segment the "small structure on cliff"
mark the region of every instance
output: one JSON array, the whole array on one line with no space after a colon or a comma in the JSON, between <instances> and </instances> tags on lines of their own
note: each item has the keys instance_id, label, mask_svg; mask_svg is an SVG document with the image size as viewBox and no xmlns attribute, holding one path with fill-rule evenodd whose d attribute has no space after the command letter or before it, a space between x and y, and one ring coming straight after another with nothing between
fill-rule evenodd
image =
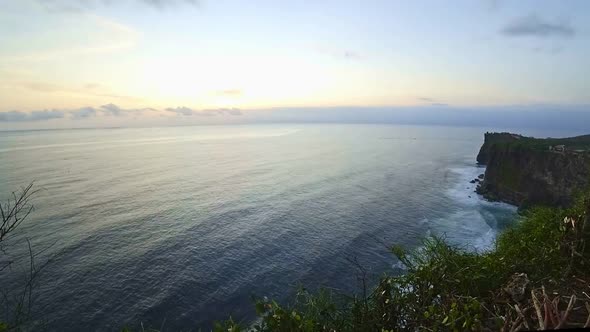
<instances>
[{"instance_id":1,"label":"small structure on cliff","mask_svg":"<svg viewBox=\"0 0 590 332\"><path fill-rule=\"evenodd\" d=\"M560 152L565 152L566 150L565 145L557 145L555 146L549 146L549 151Z\"/></svg>"}]
</instances>

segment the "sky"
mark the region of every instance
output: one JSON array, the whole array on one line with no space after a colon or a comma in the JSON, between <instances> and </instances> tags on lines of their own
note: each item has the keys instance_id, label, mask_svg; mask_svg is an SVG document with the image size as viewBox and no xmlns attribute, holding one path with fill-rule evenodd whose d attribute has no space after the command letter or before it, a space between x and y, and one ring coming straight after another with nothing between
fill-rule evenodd
<instances>
[{"instance_id":1,"label":"sky","mask_svg":"<svg viewBox=\"0 0 590 332\"><path fill-rule=\"evenodd\" d=\"M590 0L546 0L363 1L169 0L0 0L0 130L35 128L50 128L277 122L377 122L454 124L519 121L535 114L541 124L549 126L559 120L563 125L582 126L581 121L590 120Z\"/></svg>"}]
</instances>

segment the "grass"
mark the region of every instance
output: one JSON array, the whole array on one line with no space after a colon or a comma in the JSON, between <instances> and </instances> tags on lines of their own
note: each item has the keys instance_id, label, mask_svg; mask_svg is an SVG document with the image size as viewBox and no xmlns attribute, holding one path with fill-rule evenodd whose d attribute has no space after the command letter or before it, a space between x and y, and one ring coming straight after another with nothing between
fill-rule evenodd
<instances>
[{"instance_id":1,"label":"grass","mask_svg":"<svg viewBox=\"0 0 590 332\"><path fill-rule=\"evenodd\" d=\"M342 296L325 289L313 293L301 288L291 303L280 304L270 300L261 299L254 301L258 319L251 327L231 320L216 323L214 331L379 331L424 330L428 331L501 330L507 331L590 326L590 245L586 246L590 236L590 195L579 197L574 206L568 209L546 208L530 208L516 225L499 236L494 250L483 253L468 252L448 244L440 238L428 238L420 249L409 252L396 245L390 251L407 267L407 273L397 276L383 276L367 296Z\"/></svg>"},{"instance_id":2,"label":"grass","mask_svg":"<svg viewBox=\"0 0 590 332\"><path fill-rule=\"evenodd\" d=\"M590 135L579 136L567 138L547 138L543 139L539 138L527 137L520 136L520 139L513 139L507 138L506 134L502 133L497 136L498 137L492 139L491 144L495 144L503 146L508 146L515 149L531 149L541 151L549 151L550 146L564 145L569 150L579 150L590 151Z\"/></svg>"}]
</instances>

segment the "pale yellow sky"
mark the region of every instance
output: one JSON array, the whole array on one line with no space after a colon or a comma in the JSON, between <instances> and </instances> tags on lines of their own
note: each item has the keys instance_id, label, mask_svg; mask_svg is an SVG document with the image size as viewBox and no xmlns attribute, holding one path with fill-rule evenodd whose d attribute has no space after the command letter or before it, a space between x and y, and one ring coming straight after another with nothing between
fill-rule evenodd
<instances>
[{"instance_id":1,"label":"pale yellow sky","mask_svg":"<svg viewBox=\"0 0 590 332\"><path fill-rule=\"evenodd\" d=\"M254 8L241 1L200 2L198 6L182 1L166 2L156 7L143 0L116 2L65 0L0 2L0 111L6 118L17 119L19 114L7 115L10 111L27 112L53 109L63 111L114 104L124 109L152 108L159 110L143 115L148 117L177 116L165 108L186 107L196 110L224 108L259 109L282 107L383 106L412 106L447 105L459 107L542 104L589 104L590 100L584 81L590 73L583 53L588 50L587 35L579 33L589 26L577 7L587 7L585 2L573 1L567 5L549 1L541 8L529 0L491 10L486 2L460 1L453 7L427 1L419 5L374 0L369 3L330 1L288 8L263 0ZM538 26L551 27L550 31L535 30ZM555 11L568 20L557 20ZM427 3L431 11L422 11Z\"/></svg>"}]
</instances>

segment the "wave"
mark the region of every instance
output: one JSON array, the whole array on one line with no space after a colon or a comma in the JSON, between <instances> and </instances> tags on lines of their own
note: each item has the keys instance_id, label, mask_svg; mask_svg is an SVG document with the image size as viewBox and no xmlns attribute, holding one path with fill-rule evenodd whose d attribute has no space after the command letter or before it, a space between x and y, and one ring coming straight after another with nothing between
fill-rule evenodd
<instances>
[{"instance_id":1,"label":"wave","mask_svg":"<svg viewBox=\"0 0 590 332\"><path fill-rule=\"evenodd\" d=\"M475 192L477 183L473 184L469 182L485 172L485 167L473 166L450 168L449 171L455 176L452 176L450 188L445 191L447 197L458 203L455 211L444 217L433 221L433 225L437 234L442 235L451 243L475 252L484 252L493 248L498 233L506 223L506 219L512 219L518 208L507 203L488 201Z\"/></svg>"}]
</instances>

